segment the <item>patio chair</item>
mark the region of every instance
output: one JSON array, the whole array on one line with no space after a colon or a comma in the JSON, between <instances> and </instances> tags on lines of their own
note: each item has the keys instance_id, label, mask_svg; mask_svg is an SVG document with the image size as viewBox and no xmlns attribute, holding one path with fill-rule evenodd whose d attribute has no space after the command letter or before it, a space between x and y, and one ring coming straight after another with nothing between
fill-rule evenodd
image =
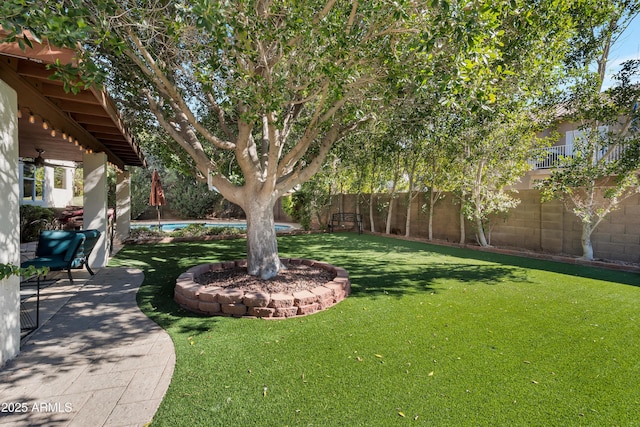
<instances>
[{"instance_id":1,"label":"patio chair","mask_svg":"<svg viewBox=\"0 0 640 427\"><path fill-rule=\"evenodd\" d=\"M66 270L71 283L73 283L73 278L71 274L71 269L78 269L84 266L91 275L95 275L88 264L88 257L95 246L101 234L98 230L45 230L41 232L35 254L35 258L24 262L20 265L23 267L33 266L38 267L48 267L50 271L59 271ZM38 282L40 278L38 275Z\"/></svg>"}]
</instances>

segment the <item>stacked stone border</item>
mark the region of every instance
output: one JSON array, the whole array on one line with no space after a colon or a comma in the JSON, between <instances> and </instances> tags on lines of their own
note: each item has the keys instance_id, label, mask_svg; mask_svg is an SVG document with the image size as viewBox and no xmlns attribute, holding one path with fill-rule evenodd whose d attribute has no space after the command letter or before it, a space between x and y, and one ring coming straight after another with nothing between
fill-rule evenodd
<instances>
[{"instance_id":1,"label":"stacked stone border","mask_svg":"<svg viewBox=\"0 0 640 427\"><path fill-rule=\"evenodd\" d=\"M245 291L233 288L224 288L213 285L203 285L196 282L197 278L208 272L220 271L240 267L244 268L247 264L247 260L239 260L205 264L199 265L191 268L177 278L174 290L174 300L182 307L190 311L211 316L249 317L270 319L295 317L308 315L328 308L338 303L348 296L351 290L348 272L344 269L324 262L306 259L295 259L281 258L281 262L286 266L305 265L324 269L335 275L331 282L306 290L290 293L273 293L258 291Z\"/></svg>"}]
</instances>

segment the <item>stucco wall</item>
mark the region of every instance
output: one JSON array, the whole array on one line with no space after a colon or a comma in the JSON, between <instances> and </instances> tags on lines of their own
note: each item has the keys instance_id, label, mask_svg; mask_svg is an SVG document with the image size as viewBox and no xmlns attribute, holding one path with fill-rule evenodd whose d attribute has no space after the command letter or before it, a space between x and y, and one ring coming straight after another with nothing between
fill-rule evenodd
<instances>
[{"instance_id":1,"label":"stucco wall","mask_svg":"<svg viewBox=\"0 0 640 427\"><path fill-rule=\"evenodd\" d=\"M19 205L17 102L16 92L0 79L0 193L3 201L0 205L0 263L18 265L20 261L19 232ZM0 280L0 366L18 354L20 345L19 281L19 277L13 276L6 279Z\"/></svg>"}]
</instances>

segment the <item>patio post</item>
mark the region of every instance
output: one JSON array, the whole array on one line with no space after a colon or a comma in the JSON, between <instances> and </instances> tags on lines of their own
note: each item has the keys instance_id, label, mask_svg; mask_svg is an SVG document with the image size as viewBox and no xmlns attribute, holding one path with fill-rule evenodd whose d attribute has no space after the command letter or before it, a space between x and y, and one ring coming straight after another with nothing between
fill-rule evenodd
<instances>
[{"instance_id":1,"label":"patio post","mask_svg":"<svg viewBox=\"0 0 640 427\"><path fill-rule=\"evenodd\" d=\"M125 240L130 235L131 209L131 198L130 175L129 171L117 172L116 193L116 241L121 242Z\"/></svg>"},{"instance_id":2,"label":"patio post","mask_svg":"<svg viewBox=\"0 0 640 427\"><path fill-rule=\"evenodd\" d=\"M104 153L84 153L83 158L84 190L84 202L83 225L83 229L96 229L100 231L101 235L89 259L89 266L98 268L106 266L108 259L108 245L107 226L108 222L107 199L108 190L107 175L107 155Z\"/></svg>"},{"instance_id":3,"label":"patio post","mask_svg":"<svg viewBox=\"0 0 640 427\"><path fill-rule=\"evenodd\" d=\"M20 252L19 193L18 148L18 104L16 91L0 79L0 192L3 196L3 201L0 205L0 258L0 263L7 264L20 265ZM20 278L16 276L0 279L0 366L16 356L20 350L20 290L19 286Z\"/></svg>"}]
</instances>

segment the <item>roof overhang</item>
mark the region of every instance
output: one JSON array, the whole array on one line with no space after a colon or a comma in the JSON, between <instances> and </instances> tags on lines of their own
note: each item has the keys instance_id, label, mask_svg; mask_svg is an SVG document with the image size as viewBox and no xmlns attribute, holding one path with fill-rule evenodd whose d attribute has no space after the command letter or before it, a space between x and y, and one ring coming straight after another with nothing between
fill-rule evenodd
<instances>
[{"instance_id":1,"label":"roof overhang","mask_svg":"<svg viewBox=\"0 0 640 427\"><path fill-rule=\"evenodd\" d=\"M121 169L127 166L147 166L144 156L135 140L126 128L114 104L105 91L92 86L76 94L65 91L62 82L51 78L53 71L47 69L47 65L59 60L63 64L73 64L75 60L75 51L71 49L50 47L45 41L38 43L32 40L33 47L22 50L17 43L0 43L0 78L17 92L19 113L19 156L33 158L38 155L37 149L44 150L43 158L49 159L81 161L85 152L105 152L109 162Z\"/></svg>"}]
</instances>

